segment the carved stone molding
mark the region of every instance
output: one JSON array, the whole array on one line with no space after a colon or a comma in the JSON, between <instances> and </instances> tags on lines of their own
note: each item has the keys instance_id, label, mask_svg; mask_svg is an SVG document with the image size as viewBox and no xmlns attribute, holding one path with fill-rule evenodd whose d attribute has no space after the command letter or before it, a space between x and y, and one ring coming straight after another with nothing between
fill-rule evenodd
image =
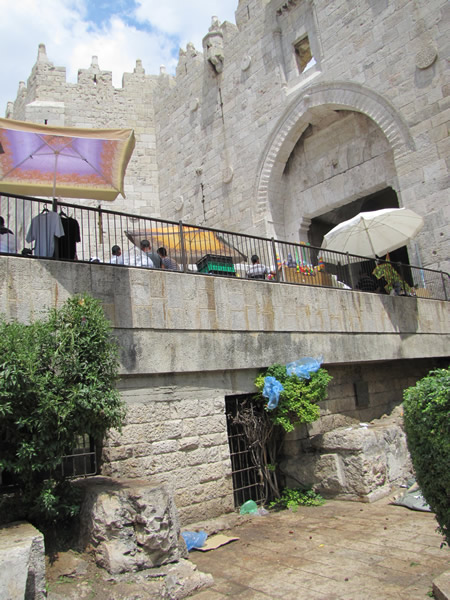
<instances>
[{"instance_id":1,"label":"carved stone molding","mask_svg":"<svg viewBox=\"0 0 450 600\"><path fill-rule=\"evenodd\" d=\"M230 183L232 180L234 175L234 171L232 167L230 166L228 167L226 167L223 172L223 182L226 183Z\"/></svg>"},{"instance_id":2,"label":"carved stone molding","mask_svg":"<svg viewBox=\"0 0 450 600\"><path fill-rule=\"evenodd\" d=\"M435 61L437 57L437 50L432 44L425 46L416 54L415 63L418 68L422 70L427 68L431 66Z\"/></svg>"}]
</instances>

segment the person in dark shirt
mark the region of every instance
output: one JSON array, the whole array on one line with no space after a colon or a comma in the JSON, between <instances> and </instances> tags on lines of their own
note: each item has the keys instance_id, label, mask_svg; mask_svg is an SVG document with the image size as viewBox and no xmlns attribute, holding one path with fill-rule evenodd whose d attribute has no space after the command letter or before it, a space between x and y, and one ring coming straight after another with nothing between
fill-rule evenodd
<instances>
[{"instance_id":1,"label":"person in dark shirt","mask_svg":"<svg viewBox=\"0 0 450 600\"><path fill-rule=\"evenodd\" d=\"M0 215L0 252L11 253L16 253L16 244L14 235L12 231L6 227L5 228L5 223L4 218Z\"/></svg>"},{"instance_id":2,"label":"person in dark shirt","mask_svg":"<svg viewBox=\"0 0 450 600\"><path fill-rule=\"evenodd\" d=\"M171 258L167 255L167 250L163 247L159 247L161 248L158 248L157 252L160 257L161 261L161 268L167 270L177 271L178 269L178 265L175 260Z\"/></svg>"}]
</instances>

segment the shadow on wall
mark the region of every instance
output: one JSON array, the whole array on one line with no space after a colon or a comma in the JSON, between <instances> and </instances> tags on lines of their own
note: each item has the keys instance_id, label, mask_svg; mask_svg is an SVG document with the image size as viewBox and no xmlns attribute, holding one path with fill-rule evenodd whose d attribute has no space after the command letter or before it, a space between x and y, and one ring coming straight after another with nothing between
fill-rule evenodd
<instances>
[{"instance_id":1,"label":"shadow on wall","mask_svg":"<svg viewBox=\"0 0 450 600\"><path fill-rule=\"evenodd\" d=\"M418 304L419 300L415 297L405 296L394 296L380 295L385 310L396 332L398 332L402 340L414 335L417 333L419 316L418 311Z\"/></svg>"}]
</instances>

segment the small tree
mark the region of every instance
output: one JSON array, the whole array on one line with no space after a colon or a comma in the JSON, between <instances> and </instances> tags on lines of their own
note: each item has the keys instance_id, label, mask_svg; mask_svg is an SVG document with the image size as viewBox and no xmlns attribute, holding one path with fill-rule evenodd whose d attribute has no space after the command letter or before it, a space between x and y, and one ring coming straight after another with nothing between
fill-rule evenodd
<instances>
[{"instance_id":1,"label":"small tree","mask_svg":"<svg viewBox=\"0 0 450 600\"><path fill-rule=\"evenodd\" d=\"M318 419L320 415L318 403L327 397L328 385L332 378L325 369L321 368L310 374L308 379L292 374L288 375L286 365L274 364L256 378L255 383L258 393L250 400L245 401L238 410L233 420L242 427L249 443L249 448L253 461L259 472L261 480L264 484L264 501L273 500L280 497L280 492L277 475L277 467L284 433L293 431L296 425L303 423L309 423ZM284 387L279 396L278 405L271 411L268 407L267 398L263 396L266 377L274 377Z\"/></svg>"},{"instance_id":2,"label":"small tree","mask_svg":"<svg viewBox=\"0 0 450 600\"><path fill-rule=\"evenodd\" d=\"M112 335L111 327L98 301L86 294L70 298L60 310L50 310L47 318L28 325L0 320L0 468L13 474L19 486L19 498L25 517L41 523L77 514L79 506L72 487L63 477L59 466L63 455L69 454L78 435L88 434L99 443L111 427L120 428L124 415L124 406L115 385L118 375L118 346Z\"/></svg>"},{"instance_id":3,"label":"small tree","mask_svg":"<svg viewBox=\"0 0 450 600\"><path fill-rule=\"evenodd\" d=\"M418 482L425 498L434 513L447 543L450 544L450 391L450 368L431 371L429 375L418 381L416 385L404 391L404 421L408 445Z\"/></svg>"}]
</instances>

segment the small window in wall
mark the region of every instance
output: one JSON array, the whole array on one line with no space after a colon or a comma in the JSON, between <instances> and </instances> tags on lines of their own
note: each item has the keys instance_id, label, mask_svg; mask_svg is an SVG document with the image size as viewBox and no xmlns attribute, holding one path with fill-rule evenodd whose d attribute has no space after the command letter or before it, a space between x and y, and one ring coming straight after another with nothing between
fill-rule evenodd
<instances>
[{"instance_id":1,"label":"small window in wall","mask_svg":"<svg viewBox=\"0 0 450 600\"><path fill-rule=\"evenodd\" d=\"M316 64L316 62L312 54L308 36L306 36L303 38L294 45L294 49L296 58L297 65L299 73L303 73L311 67Z\"/></svg>"}]
</instances>

